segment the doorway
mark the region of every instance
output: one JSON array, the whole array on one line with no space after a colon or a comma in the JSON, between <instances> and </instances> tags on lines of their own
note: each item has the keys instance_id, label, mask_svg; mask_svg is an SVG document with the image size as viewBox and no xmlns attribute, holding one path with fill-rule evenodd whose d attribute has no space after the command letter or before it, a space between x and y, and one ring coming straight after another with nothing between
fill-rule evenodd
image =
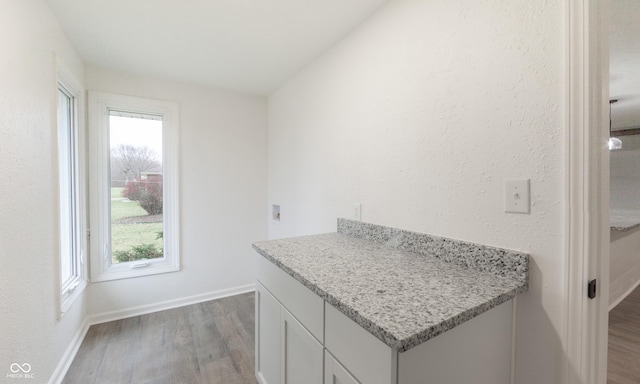
<instances>
[{"instance_id":1,"label":"doorway","mask_svg":"<svg viewBox=\"0 0 640 384\"><path fill-rule=\"evenodd\" d=\"M637 171L640 160L640 41L637 37L640 33L640 27L636 24L640 15L640 3L636 1L622 0L609 0L609 22L608 35L610 108L609 133L620 145L610 152L610 216L611 220L610 259L610 290L609 299L610 319L609 333L608 383L637 383L640 378L640 374L634 364L624 364L629 361L637 361L640 356L640 314L636 309L640 295L640 263L637 255L640 248L640 200L636 192L640 186L640 175Z\"/></svg>"}]
</instances>

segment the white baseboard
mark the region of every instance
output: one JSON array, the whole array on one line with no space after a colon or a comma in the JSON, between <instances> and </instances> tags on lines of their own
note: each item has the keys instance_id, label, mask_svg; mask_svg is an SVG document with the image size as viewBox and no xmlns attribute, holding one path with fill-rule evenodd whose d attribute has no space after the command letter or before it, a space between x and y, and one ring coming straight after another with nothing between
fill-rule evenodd
<instances>
[{"instance_id":1,"label":"white baseboard","mask_svg":"<svg viewBox=\"0 0 640 384\"><path fill-rule=\"evenodd\" d=\"M247 285L205 293L177 299L169 300L151 304L98 314L87 316L72 341L55 370L48 383L51 384L57 384L61 383L75 357L90 326L102 323L141 315L180 307L236 295L244 293L255 291L255 284L247 284Z\"/></svg>"},{"instance_id":2,"label":"white baseboard","mask_svg":"<svg viewBox=\"0 0 640 384\"><path fill-rule=\"evenodd\" d=\"M81 326L76 333L52 375L48 383L51 384L57 384L61 383L65 376L79 349L90 326L89 319L85 318Z\"/></svg>"},{"instance_id":3,"label":"white baseboard","mask_svg":"<svg viewBox=\"0 0 640 384\"><path fill-rule=\"evenodd\" d=\"M609 311L610 311L617 306L621 302L639 286L640 286L640 280L639 278L636 282L621 295L619 297L609 304Z\"/></svg>"},{"instance_id":4,"label":"white baseboard","mask_svg":"<svg viewBox=\"0 0 640 384\"><path fill-rule=\"evenodd\" d=\"M248 285L204 293L182 298L176 299L119 310L102 313L89 316L89 324L93 325L102 323L146 314L166 310L226 297L240 294L250 292L255 290L255 284L246 284Z\"/></svg>"}]
</instances>

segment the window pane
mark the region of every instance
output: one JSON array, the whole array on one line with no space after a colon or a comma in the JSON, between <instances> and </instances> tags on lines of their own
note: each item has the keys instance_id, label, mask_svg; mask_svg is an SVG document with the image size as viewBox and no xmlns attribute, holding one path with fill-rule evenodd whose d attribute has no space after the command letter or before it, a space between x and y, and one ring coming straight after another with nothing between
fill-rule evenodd
<instances>
[{"instance_id":1,"label":"window pane","mask_svg":"<svg viewBox=\"0 0 640 384\"><path fill-rule=\"evenodd\" d=\"M73 126L72 115L73 101L72 97L66 94L63 90L58 89L58 134L59 190L60 224L60 256L61 282L62 286L75 276L75 259L73 219L74 215L73 209L74 205L73 170Z\"/></svg>"},{"instance_id":2,"label":"window pane","mask_svg":"<svg viewBox=\"0 0 640 384\"><path fill-rule=\"evenodd\" d=\"M111 111L109 118L110 161L111 183L110 198L110 223L112 263L116 263L163 257L163 189L162 146L162 122L160 117Z\"/></svg>"}]
</instances>

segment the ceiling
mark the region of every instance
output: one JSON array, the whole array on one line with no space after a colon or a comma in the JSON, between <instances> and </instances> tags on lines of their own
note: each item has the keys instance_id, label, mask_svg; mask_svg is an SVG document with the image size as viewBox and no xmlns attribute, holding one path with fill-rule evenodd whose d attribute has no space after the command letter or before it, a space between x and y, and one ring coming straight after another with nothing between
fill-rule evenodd
<instances>
[{"instance_id":1,"label":"ceiling","mask_svg":"<svg viewBox=\"0 0 640 384\"><path fill-rule=\"evenodd\" d=\"M285 81L311 62L372 14L390 0L117 0L44 0L58 18L66 34L83 60L90 65L129 73L149 75L249 94L267 95L273 92ZM611 0L610 63L610 96L620 101L612 106L613 130L640 127L640 27L640 0Z\"/></svg>"},{"instance_id":2,"label":"ceiling","mask_svg":"<svg viewBox=\"0 0 640 384\"><path fill-rule=\"evenodd\" d=\"M640 0L611 0L610 29L610 98L620 100L612 106L612 124L613 130L619 129L640 128Z\"/></svg>"},{"instance_id":3,"label":"ceiling","mask_svg":"<svg viewBox=\"0 0 640 384\"><path fill-rule=\"evenodd\" d=\"M58 18L67 36L85 63L99 67L131 73L155 76L245 93L264 95L272 93L286 80L311 62L372 14L389 0L139 0L44 0Z\"/></svg>"}]
</instances>

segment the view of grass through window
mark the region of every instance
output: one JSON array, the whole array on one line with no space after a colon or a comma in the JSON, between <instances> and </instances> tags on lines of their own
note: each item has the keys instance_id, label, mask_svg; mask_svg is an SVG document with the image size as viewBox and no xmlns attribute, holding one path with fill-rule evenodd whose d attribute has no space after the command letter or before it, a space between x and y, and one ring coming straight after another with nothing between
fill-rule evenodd
<instances>
[{"instance_id":1,"label":"view of grass through window","mask_svg":"<svg viewBox=\"0 0 640 384\"><path fill-rule=\"evenodd\" d=\"M112 262L115 263L163 257L163 192L162 183L163 179L162 168L162 122L160 117L123 112L111 111L109 120L111 184L110 188L111 238Z\"/></svg>"}]
</instances>

